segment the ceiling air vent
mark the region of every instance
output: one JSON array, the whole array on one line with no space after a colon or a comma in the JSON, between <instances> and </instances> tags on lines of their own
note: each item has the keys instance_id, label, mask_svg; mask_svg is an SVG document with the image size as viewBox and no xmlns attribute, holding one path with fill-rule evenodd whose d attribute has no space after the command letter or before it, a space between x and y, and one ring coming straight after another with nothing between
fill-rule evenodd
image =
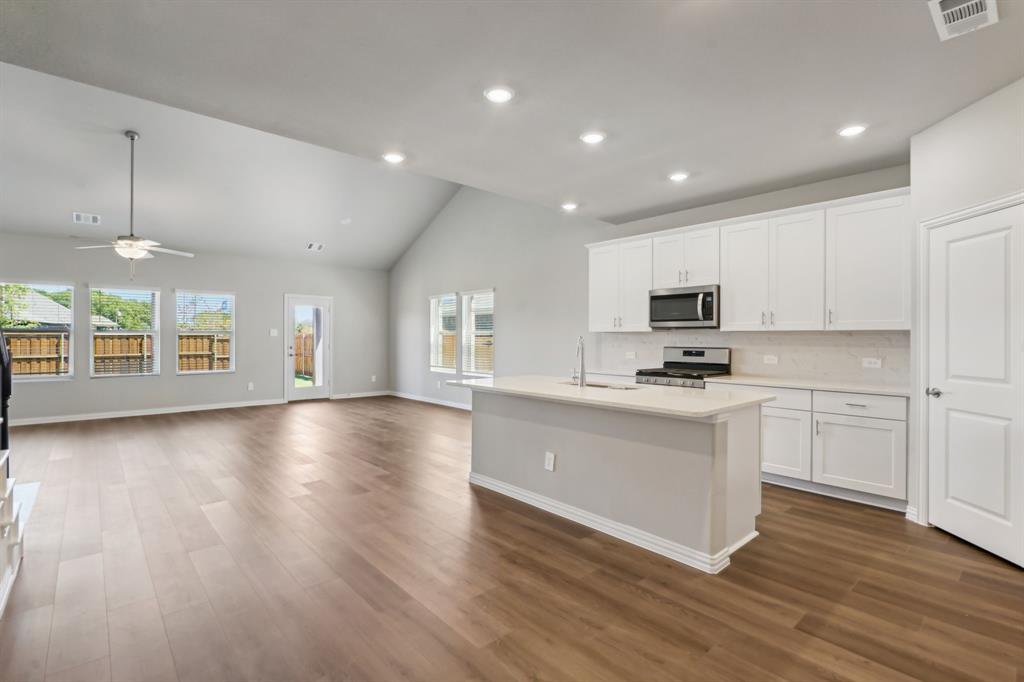
<instances>
[{"instance_id":1,"label":"ceiling air vent","mask_svg":"<svg viewBox=\"0 0 1024 682\"><path fill-rule=\"evenodd\" d=\"M78 212L73 212L73 224L101 225L101 216L94 214L90 214Z\"/></svg>"},{"instance_id":2,"label":"ceiling air vent","mask_svg":"<svg viewBox=\"0 0 1024 682\"><path fill-rule=\"evenodd\" d=\"M929 8L941 41L947 40L993 24L998 21L998 13L995 0L929 0Z\"/></svg>"},{"instance_id":3,"label":"ceiling air vent","mask_svg":"<svg viewBox=\"0 0 1024 682\"><path fill-rule=\"evenodd\" d=\"M305 250L313 252L322 252L324 249L324 244L312 242L308 242L305 247Z\"/></svg>"}]
</instances>

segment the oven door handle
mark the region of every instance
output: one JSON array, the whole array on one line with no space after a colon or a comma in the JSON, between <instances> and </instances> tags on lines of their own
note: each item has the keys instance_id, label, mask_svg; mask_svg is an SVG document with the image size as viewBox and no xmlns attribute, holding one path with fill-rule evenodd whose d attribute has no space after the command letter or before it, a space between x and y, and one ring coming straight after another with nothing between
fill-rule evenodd
<instances>
[{"instance_id":1,"label":"oven door handle","mask_svg":"<svg viewBox=\"0 0 1024 682\"><path fill-rule=\"evenodd\" d=\"M699 321L704 321L703 311L703 307L704 299L705 294L702 292L698 294L697 303L697 315Z\"/></svg>"}]
</instances>

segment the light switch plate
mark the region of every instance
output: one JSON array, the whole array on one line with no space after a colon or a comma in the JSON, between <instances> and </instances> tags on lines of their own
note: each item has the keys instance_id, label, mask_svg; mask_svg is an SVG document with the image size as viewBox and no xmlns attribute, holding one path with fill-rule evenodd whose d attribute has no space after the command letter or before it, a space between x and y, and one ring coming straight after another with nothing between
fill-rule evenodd
<instances>
[{"instance_id":1,"label":"light switch plate","mask_svg":"<svg viewBox=\"0 0 1024 682\"><path fill-rule=\"evenodd\" d=\"M247 386L247 390L250 391L254 391L254 382L248 382Z\"/></svg>"},{"instance_id":2,"label":"light switch plate","mask_svg":"<svg viewBox=\"0 0 1024 682\"><path fill-rule=\"evenodd\" d=\"M882 366L882 358L877 358L866 357L862 359L862 367L865 368L880 369Z\"/></svg>"},{"instance_id":3,"label":"light switch plate","mask_svg":"<svg viewBox=\"0 0 1024 682\"><path fill-rule=\"evenodd\" d=\"M778 356L774 355L763 355L763 363L766 365L778 365Z\"/></svg>"},{"instance_id":4,"label":"light switch plate","mask_svg":"<svg viewBox=\"0 0 1024 682\"><path fill-rule=\"evenodd\" d=\"M371 375L371 382L375 383L376 381L376 375Z\"/></svg>"},{"instance_id":5,"label":"light switch plate","mask_svg":"<svg viewBox=\"0 0 1024 682\"><path fill-rule=\"evenodd\" d=\"M545 454L544 466L545 470L550 471L554 471L555 467L555 462L556 454L550 451L546 451Z\"/></svg>"},{"instance_id":6,"label":"light switch plate","mask_svg":"<svg viewBox=\"0 0 1024 682\"><path fill-rule=\"evenodd\" d=\"M630 360L636 360L637 358L637 353L634 351L627 351L625 354L625 359Z\"/></svg>"},{"instance_id":7,"label":"light switch plate","mask_svg":"<svg viewBox=\"0 0 1024 682\"><path fill-rule=\"evenodd\" d=\"M277 337L278 335L278 330L275 328L270 328L269 333L270 337Z\"/></svg>"}]
</instances>

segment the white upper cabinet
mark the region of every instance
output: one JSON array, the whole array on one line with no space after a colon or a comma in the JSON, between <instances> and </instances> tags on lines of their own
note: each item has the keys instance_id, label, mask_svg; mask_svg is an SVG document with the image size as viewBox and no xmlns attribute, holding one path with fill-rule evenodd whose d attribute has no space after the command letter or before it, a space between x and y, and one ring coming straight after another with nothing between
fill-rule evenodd
<instances>
[{"instance_id":1,"label":"white upper cabinet","mask_svg":"<svg viewBox=\"0 0 1024 682\"><path fill-rule=\"evenodd\" d=\"M769 220L760 220L721 227L721 265L720 326L723 331L767 330L769 302L769 265L768 258L769 236Z\"/></svg>"},{"instance_id":2,"label":"white upper cabinet","mask_svg":"<svg viewBox=\"0 0 1024 682\"><path fill-rule=\"evenodd\" d=\"M820 330L824 328L825 229L823 210L771 218L769 222L769 295L768 328L780 330Z\"/></svg>"},{"instance_id":3,"label":"white upper cabinet","mask_svg":"<svg viewBox=\"0 0 1024 682\"><path fill-rule=\"evenodd\" d=\"M638 240L593 247L589 249L589 330L593 332L626 331L650 331L649 320L649 294L652 284L652 239L646 238Z\"/></svg>"},{"instance_id":4,"label":"white upper cabinet","mask_svg":"<svg viewBox=\"0 0 1024 682\"><path fill-rule=\"evenodd\" d=\"M703 286L719 283L719 228L709 227L653 237L653 289L659 289L692 286Z\"/></svg>"},{"instance_id":5,"label":"white upper cabinet","mask_svg":"<svg viewBox=\"0 0 1024 682\"><path fill-rule=\"evenodd\" d=\"M909 329L911 312L911 220L909 196L898 196L827 209L826 215L826 328L838 330L870 330Z\"/></svg>"}]
</instances>

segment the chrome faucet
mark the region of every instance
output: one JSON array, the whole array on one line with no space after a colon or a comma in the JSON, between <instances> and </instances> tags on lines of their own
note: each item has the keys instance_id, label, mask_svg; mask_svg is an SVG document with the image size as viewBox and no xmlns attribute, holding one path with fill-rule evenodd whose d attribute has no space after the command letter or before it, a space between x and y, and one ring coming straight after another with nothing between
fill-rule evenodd
<instances>
[{"instance_id":1,"label":"chrome faucet","mask_svg":"<svg viewBox=\"0 0 1024 682\"><path fill-rule=\"evenodd\" d=\"M584 336L579 336L576 350L577 362L574 372L573 380L579 387L586 387L585 353Z\"/></svg>"}]
</instances>

